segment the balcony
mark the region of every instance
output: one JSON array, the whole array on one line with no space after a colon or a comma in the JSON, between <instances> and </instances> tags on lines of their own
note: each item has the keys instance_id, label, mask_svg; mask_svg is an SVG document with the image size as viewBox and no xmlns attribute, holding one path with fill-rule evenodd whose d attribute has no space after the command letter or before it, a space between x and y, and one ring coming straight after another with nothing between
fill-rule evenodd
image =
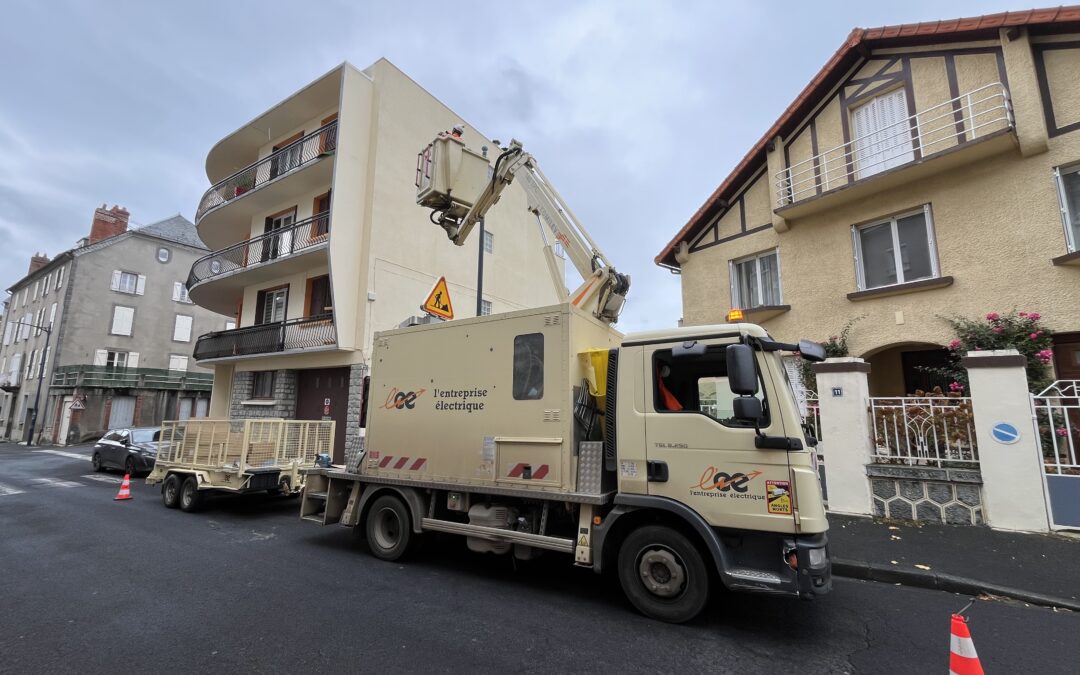
<instances>
[{"instance_id":1,"label":"balcony","mask_svg":"<svg viewBox=\"0 0 1080 675\"><path fill-rule=\"evenodd\" d=\"M325 251L329 237L330 219L329 212L323 212L312 217L209 254L198 259L192 266L186 284L193 302L203 307L222 314L230 314L234 311L243 292L244 287L304 270L313 265L312 254Z\"/></svg>"},{"instance_id":2,"label":"balcony","mask_svg":"<svg viewBox=\"0 0 1080 675\"><path fill-rule=\"evenodd\" d=\"M337 121L335 120L246 167L212 186L202 197L196 215L196 222L201 239L212 249L223 248L243 238L254 214L274 207L288 196L280 186L283 179L290 176L304 176L288 188L288 195L304 193L329 185L332 175L332 162L321 161L333 155L337 144ZM242 210L229 209L226 217L222 212L224 207L233 203L246 205Z\"/></svg>"},{"instance_id":3,"label":"balcony","mask_svg":"<svg viewBox=\"0 0 1080 675\"><path fill-rule=\"evenodd\" d=\"M1015 148L1013 113L1008 90L1000 82L981 87L919 112L876 131L861 135L848 142L791 165L774 176L777 193L776 213L788 219L806 216L966 164L975 162Z\"/></svg>"},{"instance_id":4,"label":"balcony","mask_svg":"<svg viewBox=\"0 0 1080 675\"><path fill-rule=\"evenodd\" d=\"M198 360L229 359L237 357L307 350L323 349L336 347L336 332L332 313L314 316L209 333L199 338L194 349L194 358Z\"/></svg>"},{"instance_id":5,"label":"balcony","mask_svg":"<svg viewBox=\"0 0 1080 675\"><path fill-rule=\"evenodd\" d=\"M84 364L58 367L53 374L51 387L129 388L199 391L210 391L213 383L213 374L185 371L147 368L120 368Z\"/></svg>"}]
</instances>

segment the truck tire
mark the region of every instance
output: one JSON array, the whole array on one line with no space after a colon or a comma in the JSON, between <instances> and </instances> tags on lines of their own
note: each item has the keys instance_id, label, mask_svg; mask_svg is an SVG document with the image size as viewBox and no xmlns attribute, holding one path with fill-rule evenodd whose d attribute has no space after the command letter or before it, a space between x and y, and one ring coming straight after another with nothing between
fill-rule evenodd
<instances>
[{"instance_id":1,"label":"truck tire","mask_svg":"<svg viewBox=\"0 0 1080 675\"><path fill-rule=\"evenodd\" d=\"M649 617L671 623L683 623L691 620L700 613L708 601L710 582L708 571L700 552L688 538L670 527L650 525L637 529L629 534L620 547L617 562L619 579L625 594L638 611Z\"/></svg>"},{"instance_id":2,"label":"truck tire","mask_svg":"<svg viewBox=\"0 0 1080 675\"><path fill-rule=\"evenodd\" d=\"M392 561L400 559L408 550L412 536L409 509L398 497L391 495L383 495L375 500L367 511L365 526L366 541L373 555L381 560Z\"/></svg>"},{"instance_id":3,"label":"truck tire","mask_svg":"<svg viewBox=\"0 0 1080 675\"><path fill-rule=\"evenodd\" d=\"M188 476L181 485L179 504L181 510L190 513L198 511L201 507L203 502L203 495L198 489L198 484L195 476Z\"/></svg>"},{"instance_id":4,"label":"truck tire","mask_svg":"<svg viewBox=\"0 0 1080 675\"><path fill-rule=\"evenodd\" d=\"M162 500L165 507L171 509L179 507L181 488L182 484L180 476L176 474L170 474L165 480L162 486Z\"/></svg>"}]
</instances>

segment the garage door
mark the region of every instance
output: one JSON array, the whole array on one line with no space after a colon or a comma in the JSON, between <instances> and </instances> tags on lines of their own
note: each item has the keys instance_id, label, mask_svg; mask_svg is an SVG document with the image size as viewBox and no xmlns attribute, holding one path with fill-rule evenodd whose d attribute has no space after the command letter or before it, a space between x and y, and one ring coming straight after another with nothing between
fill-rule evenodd
<instances>
[{"instance_id":1,"label":"garage door","mask_svg":"<svg viewBox=\"0 0 1080 675\"><path fill-rule=\"evenodd\" d=\"M107 424L107 428L111 429L131 427L133 422L135 403L135 397L125 396L114 396L112 400L111 408Z\"/></svg>"}]
</instances>

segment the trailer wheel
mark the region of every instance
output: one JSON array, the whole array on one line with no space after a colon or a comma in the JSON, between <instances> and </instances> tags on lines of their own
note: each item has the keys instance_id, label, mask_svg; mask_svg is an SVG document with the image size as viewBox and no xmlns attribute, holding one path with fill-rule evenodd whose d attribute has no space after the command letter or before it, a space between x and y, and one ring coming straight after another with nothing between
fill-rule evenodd
<instances>
[{"instance_id":1,"label":"trailer wheel","mask_svg":"<svg viewBox=\"0 0 1080 675\"><path fill-rule=\"evenodd\" d=\"M402 557L409 548L412 533L409 512L405 504L397 496L385 495L376 499L367 512L365 527L366 538L372 554L383 560L394 561Z\"/></svg>"},{"instance_id":2,"label":"trailer wheel","mask_svg":"<svg viewBox=\"0 0 1080 675\"><path fill-rule=\"evenodd\" d=\"M199 492L196 476L188 476L184 481L181 487L179 505L181 510L189 513L197 511L201 508L203 501L203 494Z\"/></svg>"},{"instance_id":3,"label":"trailer wheel","mask_svg":"<svg viewBox=\"0 0 1080 675\"><path fill-rule=\"evenodd\" d=\"M181 480L177 474L170 474L165 480L162 487L162 499L163 503L166 508L177 508L180 502Z\"/></svg>"},{"instance_id":4,"label":"trailer wheel","mask_svg":"<svg viewBox=\"0 0 1080 675\"><path fill-rule=\"evenodd\" d=\"M710 581L705 563L698 549L681 533L665 526L646 526L632 532L621 545L618 557L618 575L625 595L640 612L652 618L671 623L681 623L691 620L701 612L708 600Z\"/></svg>"}]
</instances>

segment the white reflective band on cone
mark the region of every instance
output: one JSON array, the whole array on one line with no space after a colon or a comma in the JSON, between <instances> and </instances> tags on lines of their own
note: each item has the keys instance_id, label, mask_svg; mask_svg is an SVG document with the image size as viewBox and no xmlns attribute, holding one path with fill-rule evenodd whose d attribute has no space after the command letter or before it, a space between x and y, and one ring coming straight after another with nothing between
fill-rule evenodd
<instances>
[{"instance_id":1,"label":"white reflective band on cone","mask_svg":"<svg viewBox=\"0 0 1080 675\"><path fill-rule=\"evenodd\" d=\"M972 639L953 635L951 637L951 652L965 658L978 658Z\"/></svg>"}]
</instances>

